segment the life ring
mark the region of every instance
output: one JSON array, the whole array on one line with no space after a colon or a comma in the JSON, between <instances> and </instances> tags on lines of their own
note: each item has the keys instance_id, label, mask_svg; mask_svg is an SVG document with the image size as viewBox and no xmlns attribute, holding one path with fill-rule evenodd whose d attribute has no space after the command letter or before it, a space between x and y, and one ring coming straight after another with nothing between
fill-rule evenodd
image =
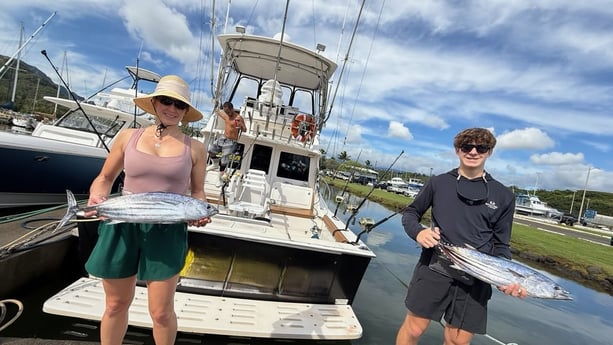
<instances>
[{"instance_id":1,"label":"life ring","mask_svg":"<svg viewBox=\"0 0 613 345\"><path fill-rule=\"evenodd\" d=\"M294 117L291 126L291 130L293 137L303 142L307 140L312 138L315 128L315 121L313 117L309 115L303 114L299 114Z\"/></svg>"}]
</instances>

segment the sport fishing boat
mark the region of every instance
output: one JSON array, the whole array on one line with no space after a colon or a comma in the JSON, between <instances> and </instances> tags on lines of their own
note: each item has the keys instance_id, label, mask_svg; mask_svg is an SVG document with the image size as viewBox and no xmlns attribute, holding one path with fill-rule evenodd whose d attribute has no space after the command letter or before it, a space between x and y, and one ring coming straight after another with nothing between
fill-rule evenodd
<instances>
[{"instance_id":1,"label":"sport fishing boat","mask_svg":"<svg viewBox=\"0 0 613 345\"><path fill-rule=\"evenodd\" d=\"M548 206L546 202L541 201L538 196L534 195L526 194L518 194L516 197L515 206L515 210L517 213L529 215L538 216L551 217L558 216L562 213L554 208Z\"/></svg>"},{"instance_id":2,"label":"sport fishing boat","mask_svg":"<svg viewBox=\"0 0 613 345\"><path fill-rule=\"evenodd\" d=\"M134 67L126 67L133 80L132 88L114 88L109 92L100 92L90 99L78 103L74 100L47 96L43 99L69 108L64 115L53 123L39 123L30 135L25 135L0 131L0 159L4 162L10 162L10 169L0 169L0 208L61 204L66 202L66 189L72 190L78 198L86 198L92 180L99 172L117 133L124 128L149 126L153 122L148 114L136 113L132 99L137 95L135 87L139 80L157 82L161 77L152 72Z\"/></svg>"},{"instance_id":3,"label":"sport fishing boat","mask_svg":"<svg viewBox=\"0 0 613 345\"><path fill-rule=\"evenodd\" d=\"M175 306L180 332L280 339L356 339L362 336L362 328L351 306L369 263L376 254L330 210L322 193L327 187L319 177L319 146L320 132L328 115L328 85L337 67L335 63L317 52L280 39L237 33L217 36L222 52L216 97L220 103L231 100L245 120L247 129L240 136L227 168L221 173L213 158L207 168L205 188L208 201L220 210L206 227L189 227L189 253L177 287ZM93 277L80 279L45 302L44 312L99 321L104 309L104 294L101 281ZM129 316L130 325L148 328L152 326L147 309L147 290L139 283ZM205 145L216 140L224 132L224 122L214 114L202 132Z\"/></svg>"}]
</instances>

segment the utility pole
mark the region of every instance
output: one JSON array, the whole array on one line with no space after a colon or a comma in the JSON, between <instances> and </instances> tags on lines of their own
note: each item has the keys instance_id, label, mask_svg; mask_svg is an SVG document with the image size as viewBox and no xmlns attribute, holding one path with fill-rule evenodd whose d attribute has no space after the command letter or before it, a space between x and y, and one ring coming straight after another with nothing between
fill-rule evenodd
<instances>
[{"instance_id":1,"label":"utility pole","mask_svg":"<svg viewBox=\"0 0 613 345\"><path fill-rule=\"evenodd\" d=\"M579 212L578 219L581 220L582 216L583 209L586 193L586 191L589 179L591 169L593 168L589 166L587 176L585 182L583 193L582 200Z\"/></svg>"}]
</instances>

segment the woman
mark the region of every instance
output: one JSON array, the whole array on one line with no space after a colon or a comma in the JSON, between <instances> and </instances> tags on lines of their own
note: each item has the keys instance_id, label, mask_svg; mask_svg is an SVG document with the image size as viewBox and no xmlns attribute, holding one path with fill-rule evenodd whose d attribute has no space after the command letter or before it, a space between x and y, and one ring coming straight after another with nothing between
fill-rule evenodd
<instances>
[{"instance_id":1,"label":"woman","mask_svg":"<svg viewBox=\"0 0 613 345\"><path fill-rule=\"evenodd\" d=\"M106 306L101 322L101 345L121 344L128 326L128 309L134 297L137 278L146 281L149 300L149 310L153 323L153 336L157 345L174 344L177 331L177 320L174 311L174 295L180 272L184 264L187 248L187 224L133 224L129 223L111 224L101 222L98 230L99 239L85 266L90 275L102 278L106 299ZM124 130L120 132L99 174L91 184L88 205L94 205L103 202L108 196L114 181L121 172L125 170L125 177L123 194L160 191L187 194L205 201L204 185L206 156L205 149L202 143L183 134L178 123L197 121L203 116L190 102L189 86L178 76L171 75L161 78L152 94L134 99L135 104L143 110L156 116L156 124L146 128ZM189 223L194 226L203 226L211 221L208 217ZM93 211L87 216L96 215Z\"/></svg>"}]
</instances>

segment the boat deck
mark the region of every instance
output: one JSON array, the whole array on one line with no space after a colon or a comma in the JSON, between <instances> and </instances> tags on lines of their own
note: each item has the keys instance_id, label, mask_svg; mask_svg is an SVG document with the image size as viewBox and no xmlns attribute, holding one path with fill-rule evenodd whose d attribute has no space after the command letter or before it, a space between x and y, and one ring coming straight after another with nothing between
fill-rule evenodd
<instances>
[{"instance_id":1,"label":"boat deck","mask_svg":"<svg viewBox=\"0 0 613 345\"><path fill-rule=\"evenodd\" d=\"M340 305L272 302L192 294L178 291L175 296L175 311L177 315L179 331L188 333L227 334L238 336L264 338L321 339L358 339L362 334L362 328L350 305ZM82 278L45 302L42 310L49 313L92 320L99 320L104 308L104 295L101 280L90 278ZM146 288L138 286L136 290L135 298L130 308L130 324L139 327L151 328L152 324L147 308L147 299Z\"/></svg>"}]
</instances>

